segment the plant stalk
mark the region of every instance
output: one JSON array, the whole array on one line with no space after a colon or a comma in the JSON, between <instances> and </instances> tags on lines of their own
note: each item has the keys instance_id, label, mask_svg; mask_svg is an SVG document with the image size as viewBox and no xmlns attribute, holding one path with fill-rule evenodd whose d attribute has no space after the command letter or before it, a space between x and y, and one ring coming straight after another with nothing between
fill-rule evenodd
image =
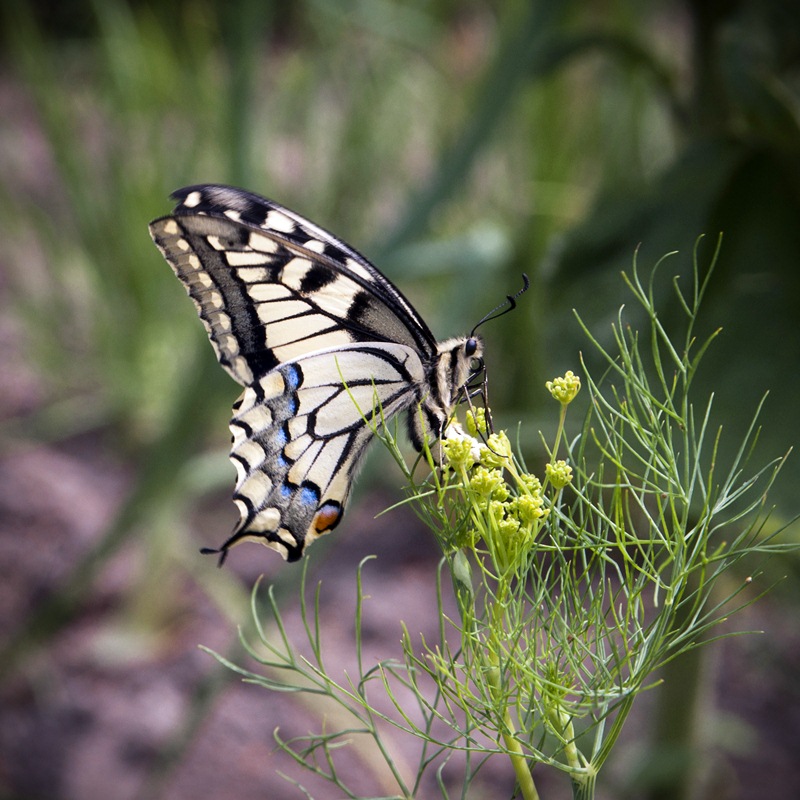
<instances>
[{"instance_id":1,"label":"plant stalk","mask_svg":"<svg viewBox=\"0 0 800 800\"><path fill-rule=\"evenodd\" d=\"M539 795L534 782L529 765L522 748L515 735L516 731L508 706L504 702L503 723L503 729L502 736L512 764L522 797L526 800L539 800ZM495 665L488 670L488 680L497 697L501 697L501 688L500 671Z\"/></svg>"},{"instance_id":2,"label":"plant stalk","mask_svg":"<svg viewBox=\"0 0 800 800\"><path fill-rule=\"evenodd\" d=\"M595 793L595 788L597 773L594 771L582 773L580 780L573 776L571 780L573 800L593 800Z\"/></svg>"}]
</instances>

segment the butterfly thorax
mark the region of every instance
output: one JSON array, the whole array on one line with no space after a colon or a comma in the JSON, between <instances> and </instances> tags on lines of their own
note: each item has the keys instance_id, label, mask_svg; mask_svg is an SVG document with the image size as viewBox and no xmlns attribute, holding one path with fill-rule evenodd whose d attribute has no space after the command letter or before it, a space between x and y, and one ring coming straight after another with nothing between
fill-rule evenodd
<instances>
[{"instance_id":1,"label":"butterfly thorax","mask_svg":"<svg viewBox=\"0 0 800 800\"><path fill-rule=\"evenodd\" d=\"M483 342L481 338L476 336L450 338L437 344L436 352L426 370L427 393L422 397L419 411L412 410L409 420L409 433L415 447L420 451L426 438L429 442L441 436L456 407L465 397L465 389L474 375L482 369Z\"/></svg>"}]
</instances>

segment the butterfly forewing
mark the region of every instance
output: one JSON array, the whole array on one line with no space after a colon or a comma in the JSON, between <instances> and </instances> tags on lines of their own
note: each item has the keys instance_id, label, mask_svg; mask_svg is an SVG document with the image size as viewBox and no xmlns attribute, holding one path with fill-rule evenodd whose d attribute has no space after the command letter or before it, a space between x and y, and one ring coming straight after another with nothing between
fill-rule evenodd
<instances>
[{"instance_id":1,"label":"butterfly forewing","mask_svg":"<svg viewBox=\"0 0 800 800\"><path fill-rule=\"evenodd\" d=\"M417 448L428 435L440 436L457 400L471 358L480 357L480 341L472 337L468 356L463 338L437 345L428 327L398 289L352 247L292 211L249 192L218 185L186 187L173 195L179 202L172 214L150 223L152 237L193 299L222 367L246 389L233 409L231 458L239 474L234 496L241 517L233 535L220 547L223 557L228 548L243 540L256 540L274 548L290 561L300 557L306 545L339 523L363 450L372 436L377 412L384 420L410 406L409 430Z\"/></svg>"},{"instance_id":2,"label":"butterfly forewing","mask_svg":"<svg viewBox=\"0 0 800 800\"><path fill-rule=\"evenodd\" d=\"M326 232L277 204L225 187L200 187L175 193L183 200L172 215L151 223L152 236L195 302L222 364L235 379L244 385L285 361L322 349L365 341L392 341L410 346L424 354L432 354L436 345L431 333L404 297L358 253Z\"/></svg>"}]
</instances>

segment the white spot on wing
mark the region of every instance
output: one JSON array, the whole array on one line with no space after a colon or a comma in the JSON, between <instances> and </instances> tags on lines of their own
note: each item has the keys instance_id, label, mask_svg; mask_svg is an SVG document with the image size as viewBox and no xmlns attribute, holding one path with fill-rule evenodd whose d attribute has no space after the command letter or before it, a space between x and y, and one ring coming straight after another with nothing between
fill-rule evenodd
<instances>
[{"instance_id":1,"label":"white spot on wing","mask_svg":"<svg viewBox=\"0 0 800 800\"><path fill-rule=\"evenodd\" d=\"M273 399L283 395L285 388L285 382L282 376L279 372L270 372L261 379L260 383L266 399Z\"/></svg>"},{"instance_id":2,"label":"white spot on wing","mask_svg":"<svg viewBox=\"0 0 800 800\"><path fill-rule=\"evenodd\" d=\"M340 379L337 377L332 383L335 385L323 385L311 387L304 386L302 390L298 393L299 405L298 414L309 414L317 410L326 403L341 390Z\"/></svg>"},{"instance_id":3,"label":"white spot on wing","mask_svg":"<svg viewBox=\"0 0 800 800\"><path fill-rule=\"evenodd\" d=\"M281 272L281 277L286 286L296 291L299 291L303 280L311 267L311 263L308 259L300 257L295 257L286 263Z\"/></svg>"},{"instance_id":4,"label":"white spot on wing","mask_svg":"<svg viewBox=\"0 0 800 800\"><path fill-rule=\"evenodd\" d=\"M287 287L277 284L264 283L253 286L249 288L249 295L252 300L257 303L279 300L292 297L293 293Z\"/></svg>"},{"instance_id":5,"label":"white spot on wing","mask_svg":"<svg viewBox=\"0 0 800 800\"><path fill-rule=\"evenodd\" d=\"M186 197L183 202L183 206L189 208L193 208L200 204L202 197L202 193L198 191L191 191Z\"/></svg>"},{"instance_id":6,"label":"white spot on wing","mask_svg":"<svg viewBox=\"0 0 800 800\"><path fill-rule=\"evenodd\" d=\"M286 361L307 355L310 350L321 350L331 348L339 348L352 344L352 339L349 333L343 330L334 330L321 335L315 335L296 341L291 341L279 346L274 346L270 339L270 345L273 349L277 358L281 361Z\"/></svg>"},{"instance_id":7,"label":"white spot on wing","mask_svg":"<svg viewBox=\"0 0 800 800\"><path fill-rule=\"evenodd\" d=\"M288 430L290 438L294 439L299 437L307 431L308 423L306 417L296 416L288 420Z\"/></svg>"},{"instance_id":8,"label":"white spot on wing","mask_svg":"<svg viewBox=\"0 0 800 800\"><path fill-rule=\"evenodd\" d=\"M241 486L236 489L238 496L248 499L255 508L260 508L268 497L272 489L272 480L263 472L258 471L250 474Z\"/></svg>"},{"instance_id":9,"label":"white spot on wing","mask_svg":"<svg viewBox=\"0 0 800 800\"><path fill-rule=\"evenodd\" d=\"M265 459L266 454L263 448L258 442L248 439L244 443L233 450L238 459L242 459L246 462L250 472L258 469ZM242 466L239 460L234 462Z\"/></svg>"},{"instance_id":10,"label":"white spot on wing","mask_svg":"<svg viewBox=\"0 0 800 800\"><path fill-rule=\"evenodd\" d=\"M284 455L291 460L296 460L310 447L313 442L313 440L310 435L306 434L289 442L284 448Z\"/></svg>"},{"instance_id":11,"label":"white spot on wing","mask_svg":"<svg viewBox=\"0 0 800 800\"><path fill-rule=\"evenodd\" d=\"M268 532L275 532L280 522L281 516L278 509L270 507L260 511L252 521L248 527L248 531L255 533ZM273 546L273 543L267 543L267 546ZM292 545L296 544L293 540Z\"/></svg>"},{"instance_id":12,"label":"white spot on wing","mask_svg":"<svg viewBox=\"0 0 800 800\"><path fill-rule=\"evenodd\" d=\"M239 356L232 360L230 369L233 373L234 379L245 385L253 382L253 376L252 371L243 356Z\"/></svg>"},{"instance_id":13,"label":"white spot on wing","mask_svg":"<svg viewBox=\"0 0 800 800\"><path fill-rule=\"evenodd\" d=\"M263 253L273 253L277 251L279 247L279 243L274 239L261 233L254 232L250 234L248 242L249 246L254 250Z\"/></svg>"},{"instance_id":14,"label":"white spot on wing","mask_svg":"<svg viewBox=\"0 0 800 800\"><path fill-rule=\"evenodd\" d=\"M246 266L239 266L237 273L239 278L245 282L252 283L267 281L269 276L265 267L250 266L244 265ZM263 258L261 262L263 264Z\"/></svg>"},{"instance_id":15,"label":"white spot on wing","mask_svg":"<svg viewBox=\"0 0 800 800\"><path fill-rule=\"evenodd\" d=\"M231 331L232 325L230 318L225 312L215 312L209 315L210 320L214 329L225 332ZM236 348L238 351L238 343Z\"/></svg>"},{"instance_id":16,"label":"white spot on wing","mask_svg":"<svg viewBox=\"0 0 800 800\"><path fill-rule=\"evenodd\" d=\"M255 390L248 386L237 401L237 416L245 413L254 407L257 401L257 396Z\"/></svg>"},{"instance_id":17,"label":"white spot on wing","mask_svg":"<svg viewBox=\"0 0 800 800\"><path fill-rule=\"evenodd\" d=\"M285 301L278 303L260 303L257 308L259 318L266 324L274 324L282 320L286 320L290 318L308 314L309 310L309 305L302 301ZM303 318L302 324L307 331L311 327L313 320ZM270 327L268 335L270 335L270 343L272 343L272 329ZM329 321L322 318L324 323L329 323Z\"/></svg>"},{"instance_id":18,"label":"white spot on wing","mask_svg":"<svg viewBox=\"0 0 800 800\"><path fill-rule=\"evenodd\" d=\"M361 264L353 259L347 257L345 263L349 271L360 277L369 283L374 283L376 278Z\"/></svg>"},{"instance_id":19,"label":"white spot on wing","mask_svg":"<svg viewBox=\"0 0 800 800\"><path fill-rule=\"evenodd\" d=\"M310 327L307 320L303 318L283 320L272 321L267 330L267 339L268 345L272 348L285 346L298 341L307 339L311 333L313 336L313 330L309 330ZM314 349L321 349L327 345L323 344L318 347L315 342Z\"/></svg>"},{"instance_id":20,"label":"white spot on wing","mask_svg":"<svg viewBox=\"0 0 800 800\"><path fill-rule=\"evenodd\" d=\"M345 435L331 440L316 442L304 452L289 472L289 479L299 484L302 480L309 480L319 486L323 492L326 492L329 485L335 477L335 472L339 467L342 456L349 441Z\"/></svg>"},{"instance_id":21,"label":"white spot on wing","mask_svg":"<svg viewBox=\"0 0 800 800\"><path fill-rule=\"evenodd\" d=\"M255 434L269 427L272 423L272 414L269 408L264 405L256 405L249 409L245 412L237 415L235 419L247 425L252 429ZM241 430L238 426L232 425L231 430L237 429Z\"/></svg>"},{"instance_id":22,"label":"white spot on wing","mask_svg":"<svg viewBox=\"0 0 800 800\"><path fill-rule=\"evenodd\" d=\"M312 443L300 456L297 461L293 464L288 474L288 480L298 485L311 476L312 467L323 448L324 444L323 440L317 440ZM327 485L328 477L323 476L323 487Z\"/></svg>"},{"instance_id":23,"label":"white spot on wing","mask_svg":"<svg viewBox=\"0 0 800 800\"><path fill-rule=\"evenodd\" d=\"M309 250L316 253L322 253L325 247L325 243L318 240L311 239L304 243L304 247Z\"/></svg>"},{"instance_id":24,"label":"white spot on wing","mask_svg":"<svg viewBox=\"0 0 800 800\"><path fill-rule=\"evenodd\" d=\"M293 220L281 212L273 209L268 212L265 223L265 227L273 229L280 232L289 233L294 231L296 226Z\"/></svg>"},{"instance_id":25,"label":"white spot on wing","mask_svg":"<svg viewBox=\"0 0 800 800\"><path fill-rule=\"evenodd\" d=\"M238 343L235 337L229 334L218 333L217 336L218 346L230 357L238 356L239 350Z\"/></svg>"},{"instance_id":26,"label":"white spot on wing","mask_svg":"<svg viewBox=\"0 0 800 800\"><path fill-rule=\"evenodd\" d=\"M226 258L228 264L233 267L244 266L254 266L263 265L271 261L265 257L264 252L255 251L227 251Z\"/></svg>"},{"instance_id":27,"label":"white spot on wing","mask_svg":"<svg viewBox=\"0 0 800 800\"><path fill-rule=\"evenodd\" d=\"M290 531L285 528L280 528L274 533L279 537L291 547L295 547L299 544L298 540L294 537ZM275 548L280 547L280 544Z\"/></svg>"},{"instance_id":28,"label":"white spot on wing","mask_svg":"<svg viewBox=\"0 0 800 800\"><path fill-rule=\"evenodd\" d=\"M374 409L378 407L379 400L372 385L362 385L360 386L351 386L349 392L343 392L328 402L325 407L325 413L318 416L315 431L319 436L330 436L343 428L359 423L364 416L370 417Z\"/></svg>"}]
</instances>

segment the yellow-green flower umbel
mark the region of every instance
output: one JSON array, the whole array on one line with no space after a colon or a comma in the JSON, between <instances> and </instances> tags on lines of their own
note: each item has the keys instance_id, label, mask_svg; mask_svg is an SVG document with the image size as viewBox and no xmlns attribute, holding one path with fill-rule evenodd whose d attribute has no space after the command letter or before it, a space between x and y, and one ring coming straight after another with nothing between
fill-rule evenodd
<instances>
[{"instance_id":1,"label":"yellow-green flower umbel","mask_svg":"<svg viewBox=\"0 0 800 800\"><path fill-rule=\"evenodd\" d=\"M555 399L563 405L569 404L579 392L581 386L580 377L575 375L571 370L568 370L563 377L558 377L551 381L547 381L545 385L547 389Z\"/></svg>"},{"instance_id":2,"label":"yellow-green flower umbel","mask_svg":"<svg viewBox=\"0 0 800 800\"><path fill-rule=\"evenodd\" d=\"M559 460L555 462L547 464L545 469L547 478L552 486L557 490L562 489L572 481L572 467L567 464L565 460Z\"/></svg>"}]
</instances>

